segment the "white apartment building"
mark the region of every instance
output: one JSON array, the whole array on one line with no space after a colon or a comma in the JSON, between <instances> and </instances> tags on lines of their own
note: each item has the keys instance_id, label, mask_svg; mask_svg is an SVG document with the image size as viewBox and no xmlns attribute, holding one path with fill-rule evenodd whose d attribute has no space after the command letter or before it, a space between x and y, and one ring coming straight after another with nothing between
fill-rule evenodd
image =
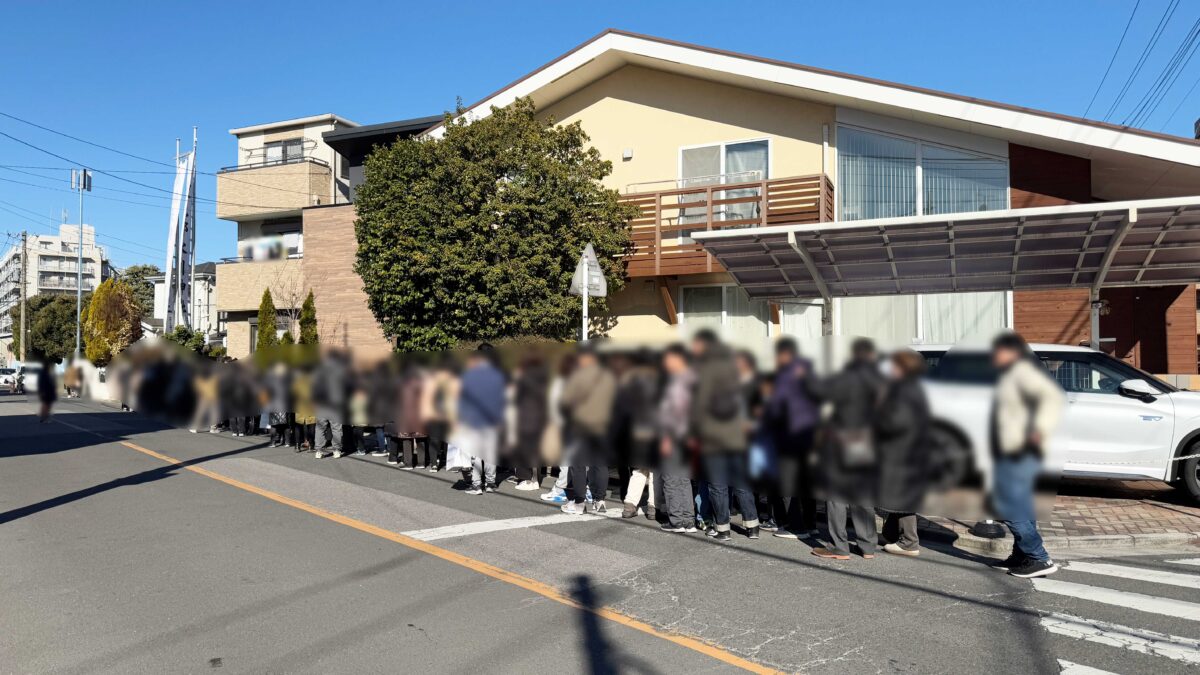
<instances>
[{"instance_id":1,"label":"white apartment building","mask_svg":"<svg viewBox=\"0 0 1200 675\"><path fill-rule=\"evenodd\" d=\"M212 339L220 331L216 306L216 265L212 261L196 264L192 292L192 327L203 332ZM165 274L147 278L153 283L154 293L153 322L156 330L161 331L165 321L167 309L167 288Z\"/></svg>"},{"instance_id":2,"label":"white apartment building","mask_svg":"<svg viewBox=\"0 0 1200 675\"><path fill-rule=\"evenodd\" d=\"M80 225L61 224L57 235L43 234L30 235L25 246L29 260L25 270L24 284L28 298L45 293L74 293L77 288L79 266L77 261L80 238ZM0 256L0 364L17 358L9 352L14 326L10 311L19 305L21 296L22 246L17 243ZM93 226L84 224L82 228L82 288L84 292L93 291L107 276L108 265L106 251L97 244Z\"/></svg>"}]
</instances>

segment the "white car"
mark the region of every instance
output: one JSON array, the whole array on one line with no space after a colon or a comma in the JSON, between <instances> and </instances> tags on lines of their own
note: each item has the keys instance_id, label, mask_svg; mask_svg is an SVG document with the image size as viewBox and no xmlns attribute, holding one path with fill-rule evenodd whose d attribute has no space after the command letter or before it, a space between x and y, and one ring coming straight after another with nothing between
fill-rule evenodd
<instances>
[{"instance_id":1,"label":"white car","mask_svg":"<svg viewBox=\"0 0 1200 675\"><path fill-rule=\"evenodd\" d=\"M1186 490L1195 499L1200 502L1200 458L1176 459L1200 453L1200 393L1180 390L1109 355L1088 348L1045 344L1030 344L1037 357L1066 392L1067 406L1059 431L1049 442L1050 462L1060 468L1064 476L1122 479L1151 479L1165 481ZM944 457L942 471L989 475L991 465L989 431L992 391L996 376L988 352L977 349L922 345L912 348L925 356L928 367L925 384L934 419L934 433Z\"/></svg>"},{"instance_id":2,"label":"white car","mask_svg":"<svg viewBox=\"0 0 1200 675\"><path fill-rule=\"evenodd\" d=\"M0 369L0 388L6 389L11 387L15 383L16 377L16 371L14 368L4 367Z\"/></svg>"}]
</instances>

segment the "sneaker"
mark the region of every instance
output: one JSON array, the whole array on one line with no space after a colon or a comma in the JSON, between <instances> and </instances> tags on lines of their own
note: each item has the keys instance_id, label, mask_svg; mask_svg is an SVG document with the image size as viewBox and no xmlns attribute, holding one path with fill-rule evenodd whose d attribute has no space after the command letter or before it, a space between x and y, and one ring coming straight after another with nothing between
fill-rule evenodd
<instances>
[{"instance_id":1,"label":"sneaker","mask_svg":"<svg viewBox=\"0 0 1200 675\"><path fill-rule=\"evenodd\" d=\"M484 494L483 489L479 486L473 486L464 492L469 495L480 495Z\"/></svg>"},{"instance_id":2,"label":"sneaker","mask_svg":"<svg viewBox=\"0 0 1200 675\"><path fill-rule=\"evenodd\" d=\"M413 468L415 469L420 470L426 469L426 466L424 465L417 465Z\"/></svg>"},{"instance_id":3,"label":"sneaker","mask_svg":"<svg viewBox=\"0 0 1200 675\"><path fill-rule=\"evenodd\" d=\"M635 517L639 511L637 504L624 503L621 518L628 519Z\"/></svg>"},{"instance_id":4,"label":"sneaker","mask_svg":"<svg viewBox=\"0 0 1200 675\"><path fill-rule=\"evenodd\" d=\"M888 543L883 546L882 550L887 553L897 555L915 557L920 555L919 549L908 550L902 547L897 543Z\"/></svg>"},{"instance_id":5,"label":"sneaker","mask_svg":"<svg viewBox=\"0 0 1200 675\"><path fill-rule=\"evenodd\" d=\"M760 538L760 533L761 525L753 527L747 528L746 533L747 538L755 540Z\"/></svg>"},{"instance_id":6,"label":"sneaker","mask_svg":"<svg viewBox=\"0 0 1200 675\"><path fill-rule=\"evenodd\" d=\"M584 515L585 511L584 505L571 502L566 502L560 507L560 511L565 514L572 515Z\"/></svg>"},{"instance_id":7,"label":"sneaker","mask_svg":"<svg viewBox=\"0 0 1200 675\"><path fill-rule=\"evenodd\" d=\"M1007 572L1013 569L1020 567L1024 564L1025 560L1024 556L1018 553L1014 552L1007 558L1001 561L997 561L989 564L992 569Z\"/></svg>"},{"instance_id":8,"label":"sneaker","mask_svg":"<svg viewBox=\"0 0 1200 675\"><path fill-rule=\"evenodd\" d=\"M393 465L398 465L400 464L399 460L392 459L388 459L386 464Z\"/></svg>"},{"instance_id":9,"label":"sneaker","mask_svg":"<svg viewBox=\"0 0 1200 675\"><path fill-rule=\"evenodd\" d=\"M321 459L326 457L327 455L323 452L319 450L318 450L314 452L314 457L318 459Z\"/></svg>"},{"instance_id":10,"label":"sneaker","mask_svg":"<svg viewBox=\"0 0 1200 675\"><path fill-rule=\"evenodd\" d=\"M505 482L511 483L515 484L519 482L516 476L514 475L509 475L505 480Z\"/></svg>"},{"instance_id":11,"label":"sneaker","mask_svg":"<svg viewBox=\"0 0 1200 675\"><path fill-rule=\"evenodd\" d=\"M1058 571L1059 567L1051 560L1042 561L1034 560L1028 560L1024 564L1009 570L1008 574L1021 578L1032 578L1048 576Z\"/></svg>"},{"instance_id":12,"label":"sneaker","mask_svg":"<svg viewBox=\"0 0 1200 675\"><path fill-rule=\"evenodd\" d=\"M777 529L773 534L774 537L796 540L800 538L798 534L785 528L783 529Z\"/></svg>"},{"instance_id":13,"label":"sneaker","mask_svg":"<svg viewBox=\"0 0 1200 675\"><path fill-rule=\"evenodd\" d=\"M692 533L696 533L700 531L695 527L689 525L684 528L683 532L691 534Z\"/></svg>"},{"instance_id":14,"label":"sneaker","mask_svg":"<svg viewBox=\"0 0 1200 675\"><path fill-rule=\"evenodd\" d=\"M342 450L338 449L333 451L333 458L340 458L344 456L344 452Z\"/></svg>"},{"instance_id":15,"label":"sneaker","mask_svg":"<svg viewBox=\"0 0 1200 675\"><path fill-rule=\"evenodd\" d=\"M498 489L497 485L492 483L488 483L485 487L485 491L489 493L495 493Z\"/></svg>"},{"instance_id":16,"label":"sneaker","mask_svg":"<svg viewBox=\"0 0 1200 675\"><path fill-rule=\"evenodd\" d=\"M706 536L711 537L715 537L719 534L715 527L711 526L705 529Z\"/></svg>"},{"instance_id":17,"label":"sneaker","mask_svg":"<svg viewBox=\"0 0 1200 675\"><path fill-rule=\"evenodd\" d=\"M356 450L353 454L355 456L366 456L367 454L365 450L364 450L358 449L360 450Z\"/></svg>"},{"instance_id":18,"label":"sneaker","mask_svg":"<svg viewBox=\"0 0 1200 675\"><path fill-rule=\"evenodd\" d=\"M565 492L553 490L542 494L538 497L544 501L561 504L565 503L567 501Z\"/></svg>"},{"instance_id":19,"label":"sneaker","mask_svg":"<svg viewBox=\"0 0 1200 675\"><path fill-rule=\"evenodd\" d=\"M772 519L767 519L760 522L759 529L763 531L771 532L775 532L779 530L779 526Z\"/></svg>"},{"instance_id":20,"label":"sneaker","mask_svg":"<svg viewBox=\"0 0 1200 675\"><path fill-rule=\"evenodd\" d=\"M717 532L712 536L714 541L724 543L731 542L731 535L729 530Z\"/></svg>"},{"instance_id":21,"label":"sneaker","mask_svg":"<svg viewBox=\"0 0 1200 675\"><path fill-rule=\"evenodd\" d=\"M669 523L663 523L659 529L664 532L671 533L685 533L690 529L694 532L694 528L677 527L672 525Z\"/></svg>"},{"instance_id":22,"label":"sneaker","mask_svg":"<svg viewBox=\"0 0 1200 675\"><path fill-rule=\"evenodd\" d=\"M525 491L534 491L540 489L540 485L532 480L526 480L518 483L515 488L516 490Z\"/></svg>"},{"instance_id":23,"label":"sneaker","mask_svg":"<svg viewBox=\"0 0 1200 675\"><path fill-rule=\"evenodd\" d=\"M648 506L644 511L646 519L652 521L657 520L657 512L656 507Z\"/></svg>"},{"instance_id":24,"label":"sneaker","mask_svg":"<svg viewBox=\"0 0 1200 675\"><path fill-rule=\"evenodd\" d=\"M607 513L607 506L605 500L598 500L600 501L588 502L588 512L598 515Z\"/></svg>"},{"instance_id":25,"label":"sneaker","mask_svg":"<svg viewBox=\"0 0 1200 675\"><path fill-rule=\"evenodd\" d=\"M405 465L400 467L401 470L409 471L413 470L413 467L412 467Z\"/></svg>"},{"instance_id":26,"label":"sneaker","mask_svg":"<svg viewBox=\"0 0 1200 675\"><path fill-rule=\"evenodd\" d=\"M428 472L433 473L437 473L439 469L438 469L436 465L432 465L427 468Z\"/></svg>"},{"instance_id":27,"label":"sneaker","mask_svg":"<svg viewBox=\"0 0 1200 675\"><path fill-rule=\"evenodd\" d=\"M187 431L194 434L198 432L197 431L195 428L191 428Z\"/></svg>"},{"instance_id":28,"label":"sneaker","mask_svg":"<svg viewBox=\"0 0 1200 675\"><path fill-rule=\"evenodd\" d=\"M387 455L388 454L386 450L376 450L371 453L372 456L378 457L382 457Z\"/></svg>"}]
</instances>

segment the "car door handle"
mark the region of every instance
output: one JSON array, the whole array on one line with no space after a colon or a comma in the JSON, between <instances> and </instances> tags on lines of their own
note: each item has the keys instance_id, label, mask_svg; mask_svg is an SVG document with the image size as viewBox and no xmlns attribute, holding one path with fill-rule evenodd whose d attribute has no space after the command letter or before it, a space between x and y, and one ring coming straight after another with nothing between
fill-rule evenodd
<instances>
[{"instance_id":1,"label":"car door handle","mask_svg":"<svg viewBox=\"0 0 1200 675\"><path fill-rule=\"evenodd\" d=\"M1163 416L1157 415L1140 415L1142 421L1156 422L1163 420Z\"/></svg>"}]
</instances>

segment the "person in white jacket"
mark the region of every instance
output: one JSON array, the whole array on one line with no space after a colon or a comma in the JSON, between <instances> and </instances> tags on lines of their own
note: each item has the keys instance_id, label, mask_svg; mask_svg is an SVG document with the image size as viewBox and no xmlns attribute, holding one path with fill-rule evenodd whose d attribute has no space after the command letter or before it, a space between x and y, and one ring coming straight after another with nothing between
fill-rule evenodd
<instances>
[{"instance_id":1,"label":"person in white jacket","mask_svg":"<svg viewBox=\"0 0 1200 675\"><path fill-rule=\"evenodd\" d=\"M1014 545L1011 556L992 566L1022 578L1047 576L1059 570L1045 549L1036 525L1034 506L1034 488L1041 470L1045 443L1057 427L1065 404L1065 395L1059 385L1035 359L1024 340L1016 333L1004 333L993 342L993 363L1000 373L996 384L991 423L992 454L994 463L992 498L993 506L1001 520L1012 532Z\"/></svg>"}]
</instances>

